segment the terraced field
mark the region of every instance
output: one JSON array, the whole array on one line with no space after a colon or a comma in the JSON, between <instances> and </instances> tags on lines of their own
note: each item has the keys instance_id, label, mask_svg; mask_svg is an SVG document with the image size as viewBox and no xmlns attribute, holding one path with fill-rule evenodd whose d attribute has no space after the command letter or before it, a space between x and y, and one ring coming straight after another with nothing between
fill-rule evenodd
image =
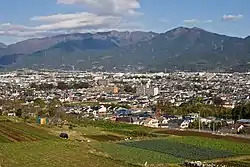
<instances>
[{"instance_id":1,"label":"terraced field","mask_svg":"<svg viewBox=\"0 0 250 167\"><path fill-rule=\"evenodd\" d=\"M1 121L0 124L0 142L8 143L9 142L16 142L31 141L35 141L47 139L55 139L57 138L53 136L48 133L48 132L38 128L31 126L27 124L21 123L17 123Z\"/></svg>"}]
</instances>

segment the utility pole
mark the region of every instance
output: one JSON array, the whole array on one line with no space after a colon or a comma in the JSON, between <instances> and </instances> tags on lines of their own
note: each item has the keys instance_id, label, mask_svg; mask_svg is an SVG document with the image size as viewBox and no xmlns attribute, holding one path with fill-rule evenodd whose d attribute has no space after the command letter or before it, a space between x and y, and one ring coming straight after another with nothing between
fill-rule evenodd
<instances>
[{"instance_id":1,"label":"utility pole","mask_svg":"<svg viewBox=\"0 0 250 167\"><path fill-rule=\"evenodd\" d=\"M215 122L213 122L213 134L215 131Z\"/></svg>"},{"instance_id":2,"label":"utility pole","mask_svg":"<svg viewBox=\"0 0 250 167\"><path fill-rule=\"evenodd\" d=\"M200 121L200 110L199 112L199 133L200 131L201 124Z\"/></svg>"}]
</instances>

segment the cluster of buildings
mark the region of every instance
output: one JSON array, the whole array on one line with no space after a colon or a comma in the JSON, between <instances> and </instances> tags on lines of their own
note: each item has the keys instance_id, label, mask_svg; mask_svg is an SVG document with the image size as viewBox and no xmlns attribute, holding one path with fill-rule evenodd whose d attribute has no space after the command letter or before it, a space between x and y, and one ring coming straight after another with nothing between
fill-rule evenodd
<instances>
[{"instance_id":1,"label":"cluster of buildings","mask_svg":"<svg viewBox=\"0 0 250 167\"><path fill-rule=\"evenodd\" d=\"M189 73L185 72L167 73L146 73L142 74L126 73L84 72L44 71L19 70L19 71L0 73L0 85L2 88L0 91L0 99L12 99L29 96L32 98L37 98L48 99L58 97L62 102L89 101L100 99L113 102L122 102L130 104L139 103L144 104L144 107L160 98L172 103L177 106L190 100L195 97L201 97L206 104L211 104L213 103L211 99L216 96L221 98L224 102L224 107L233 108L235 104L243 100L249 100L250 82L250 73L208 73L204 72L200 73ZM58 89L38 90L32 90L30 86L33 83L38 84L50 84L55 86L60 82L65 82L66 84L82 82L87 83L90 87L82 89L72 89L62 90ZM126 87L130 87L132 91L127 91Z\"/></svg>"},{"instance_id":2,"label":"cluster of buildings","mask_svg":"<svg viewBox=\"0 0 250 167\"><path fill-rule=\"evenodd\" d=\"M114 119L120 121L130 122L136 124L142 124L146 126L159 127L166 127L170 125L169 122L173 125L183 128L187 127L191 121L180 119L176 119L176 117L163 117L160 121L155 119L153 115L155 111L149 108L160 100L164 100L178 106L195 98L200 98L204 104L214 104L212 97L220 97L223 101L223 107L232 108L238 103L242 101L248 101L250 98L250 73L208 73L204 72L190 73L186 72L164 73L119 73L97 72L69 71L47 71L17 70L19 71L5 72L0 73L0 99L5 100L23 100L23 103L28 104L32 103L34 99L38 98L48 102L52 99L56 98L65 104L71 104L70 107L65 107L64 110L66 114L94 115L94 117L100 117L100 115ZM113 106L128 106L133 109L129 111L129 119L124 117L123 113L121 118L119 115L115 115L118 109ZM85 86L81 88L67 87L64 89L59 88L59 83L70 85L78 83L85 83ZM43 89L36 89L31 85L45 85ZM74 105L79 103L87 105L81 106ZM9 113L10 116L15 113ZM88 105L92 103L96 105Z\"/></svg>"}]
</instances>

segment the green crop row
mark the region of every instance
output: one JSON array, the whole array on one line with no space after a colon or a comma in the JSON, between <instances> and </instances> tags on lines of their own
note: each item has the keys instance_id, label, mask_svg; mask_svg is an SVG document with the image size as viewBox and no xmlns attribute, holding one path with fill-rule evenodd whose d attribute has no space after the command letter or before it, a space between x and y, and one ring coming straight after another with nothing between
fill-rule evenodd
<instances>
[{"instance_id":1,"label":"green crop row","mask_svg":"<svg viewBox=\"0 0 250 167\"><path fill-rule=\"evenodd\" d=\"M185 144L193 145L197 147L210 148L218 150L221 150L233 152L237 154L241 154L246 155L250 154L250 143L246 143L235 141L231 141L220 139L206 138L202 137L190 136L182 136L180 137L169 137L168 140L169 140Z\"/></svg>"},{"instance_id":2,"label":"green crop row","mask_svg":"<svg viewBox=\"0 0 250 167\"><path fill-rule=\"evenodd\" d=\"M28 125L21 123L2 122L0 122L0 142L14 142L29 141L33 141L53 138L48 133L38 128L32 127Z\"/></svg>"},{"instance_id":3,"label":"green crop row","mask_svg":"<svg viewBox=\"0 0 250 167\"><path fill-rule=\"evenodd\" d=\"M219 158L230 157L235 155L234 153L227 151L208 148L198 147L194 145L192 145L181 143L176 142L168 140L142 140L144 141L126 142L120 143L121 145L133 147L152 151L163 153L184 159L191 160L207 160Z\"/></svg>"}]
</instances>

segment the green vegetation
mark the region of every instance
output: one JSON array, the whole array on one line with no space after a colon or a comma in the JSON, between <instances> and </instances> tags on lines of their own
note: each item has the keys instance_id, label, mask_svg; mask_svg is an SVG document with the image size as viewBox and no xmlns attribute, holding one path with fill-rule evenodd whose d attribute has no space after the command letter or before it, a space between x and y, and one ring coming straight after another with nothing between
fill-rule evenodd
<instances>
[{"instance_id":1,"label":"green vegetation","mask_svg":"<svg viewBox=\"0 0 250 167\"><path fill-rule=\"evenodd\" d=\"M159 139L160 140L146 140L142 141L128 142L120 143L121 145L149 150L167 154L175 157L184 159L193 160L206 160L219 158L228 157L234 156L235 154L230 152L219 150L192 145L191 145L184 143L175 142L175 141Z\"/></svg>"},{"instance_id":2,"label":"green vegetation","mask_svg":"<svg viewBox=\"0 0 250 167\"><path fill-rule=\"evenodd\" d=\"M97 166L108 167L112 166L113 167L117 167L134 166L131 164L126 164L125 162L119 161L114 160L108 156L104 154L99 153L89 147L86 143L58 141L52 141L48 140L48 141L17 143L13 144L13 143L1 145L0 150L0 163L1 167L25 167L29 166L50 167L80 166L97 167Z\"/></svg>"},{"instance_id":3,"label":"green vegetation","mask_svg":"<svg viewBox=\"0 0 250 167\"><path fill-rule=\"evenodd\" d=\"M125 136L132 137L157 137L157 134L153 133L151 128L140 126L130 124L113 122L109 121L101 120L97 120L95 121L86 119L80 122L81 126L88 127L90 126L95 127L101 128L104 131L110 132Z\"/></svg>"},{"instance_id":4,"label":"green vegetation","mask_svg":"<svg viewBox=\"0 0 250 167\"><path fill-rule=\"evenodd\" d=\"M46 167L55 166L59 167L64 166L84 166L95 167L100 166L105 167L112 166L116 167L135 166L142 166L146 162L152 167L161 164L171 164L177 166L185 160L210 160L217 163L238 163L247 164L250 157L250 147L249 140L245 142L231 138L223 140L220 135L217 139L213 139L211 134L200 138L197 133L187 132L191 136L171 135L174 132L164 133L159 133L160 131L155 129L128 124L111 122L102 120L87 120L68 119L68 125L52 126L41 126L33 124L26 124L19 118L15 120L10 120L5 117L0 117L0 163L1 167L11 167L42 166ZM58 136L62 132L69 133L69 140L60 139ZM132 140L126 141L124 140L129 137L132 137Z\"/></svg>"},{"instance_id":5,"label":"green vegetation","mask_svg":"<svg viewBox=\"0 0 250 167\"><path fill-rule=\"evenodd\" d=\"M33 127L23 123L15 123L2 121L2 123L0 120L0 142L14 142L31 141L35 141L49 139L55 139L57 138L53 136L48 133L48 132L35 127Z\"/></svg>"},{"instance_id":6,"label":"green vegetation","mask_svg":"<svg viewBox=\"0 0 250 167\"><path fill-rule=\"evenodd\" d=\"M199 147L209 148L218 150L229 151L237 154L241 154L246 155L250 154L250 145L249 143L245 143L233 141L224 140L220 139L221 140L211 138L207 138L194 136L183 136L179 137L169 137L168 140L169 140L185 144L193 145Z\"/></svg>"},{"instance_id":7,"label":"green vegetation","mask_svg":"<svg viewBox=\"0 0 250 167\"><path fill-rule=\"evenodd\" d=\"M201 117L216 116L214 117L229 119L227 118L232 118L232 110L227 108L224 108L220 105L222 105L222 102L221 102L217 99L214 100L214 105L211 105L203 104L201 99L195 99L188 102L184 103L179 106L175 106L172 104L168 102L162 101L158 102L158 104L154 107L163 114L176 115L185 115L191 113L195 113L198 111L200 111Z\"/></svg>"},{"instance_id":8,"label":"green vegetation","mask_svg":"<svg viewBox=\"0 0 250 167\"><path fill-rule=\"evenodd\" d=\"M168 154L152 151L145 149L131 147L118 144L110 143L100 143L95 147L107 153L116 159L117 159L132 163L144 164L147 160L148 164L162 164L164 163L169 164L176 163L180 163L184 161L184 159L173 156Z\"/></svg>"},{"instance_id":9,"label":"green vegetation","mask_svg":"<svg viewBox=\"0 0 250 167\"><path fill-rule=\"evenodd\" d=\"M250 165L250 159L245 159L247 160L238 161L234 160L236 161L229 161L216 163L216 164L221 165L226 165L228 167L249 167Z\"/></svg>"}]
</instances>

